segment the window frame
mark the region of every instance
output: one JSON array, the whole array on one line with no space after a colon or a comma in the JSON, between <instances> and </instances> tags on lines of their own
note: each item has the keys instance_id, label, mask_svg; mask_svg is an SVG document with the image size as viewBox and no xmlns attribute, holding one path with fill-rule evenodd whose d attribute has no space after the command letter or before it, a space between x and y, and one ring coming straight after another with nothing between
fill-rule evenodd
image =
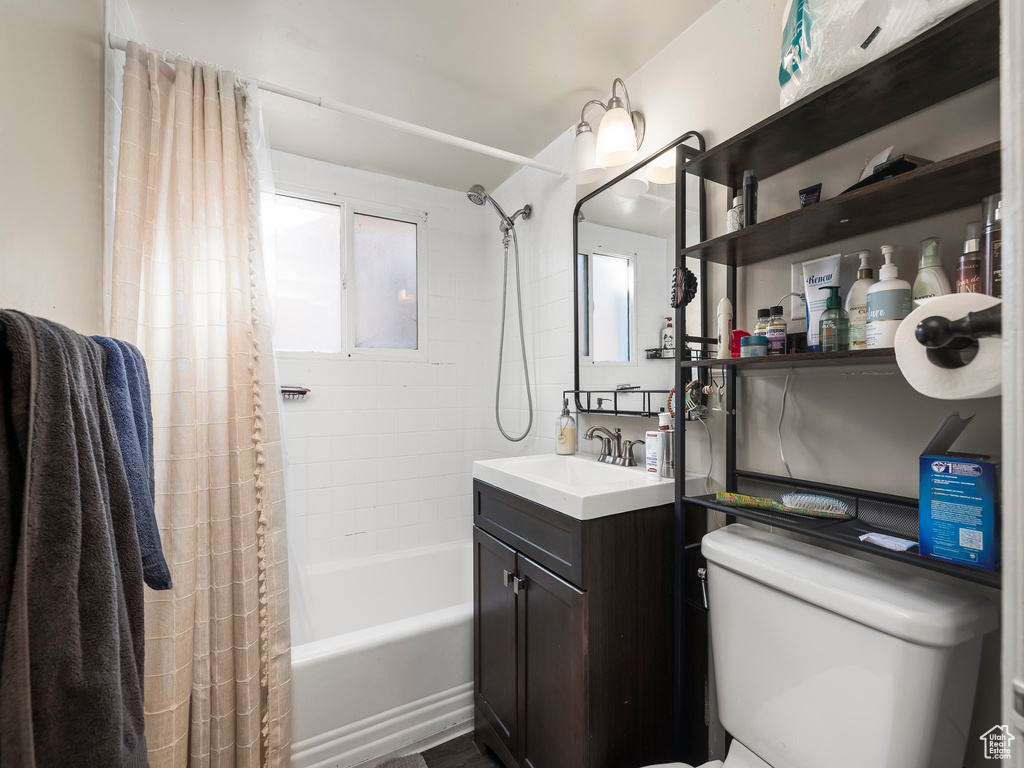
<instances>
[{"instance_id":1,"label":"window frame","mask_svg":"<svg viewBox=\"0 0 1024 768\"><path fill-rule=\"evenodd\" d=\"M586 355L580 355L580 359L590 365L595 367L628 366L635 366L639 364L637 326L636 265L636 254L617 253L604 249L592 249L588 252L579 251L578 255L582 255L586 258L587 300L587 323L589 330L589 347ZM628 285L629 359L624 361L597 361L593 359L593 325L594 299L592 258L595 254L599 256L626 260L628 267Z\"/></svg>"},{"instance_id":2,"label":"window frame","mask_svg":"<svg viewBox=\"0 0 1024 768\"><path fill-rule=\"evenodd\" d=\"M382 203L372 203L353 197L314 191L298 186L277 183L274 191L276 195L301 199L319 203L338 206L341 210L341 242L343 251L339 255L340 284L341 288L340 304L342 349L338 352L325 352L296 350L282 351L280 355L290 358L307 358L312 355L324 358L402 362L428 362L429 270L428 212ZM349 289L354 277L355 256L354 249L354 218L356 214L407 222L416 226L417 349L355 347L354 297Z\"/></svg>"}]
</instances>

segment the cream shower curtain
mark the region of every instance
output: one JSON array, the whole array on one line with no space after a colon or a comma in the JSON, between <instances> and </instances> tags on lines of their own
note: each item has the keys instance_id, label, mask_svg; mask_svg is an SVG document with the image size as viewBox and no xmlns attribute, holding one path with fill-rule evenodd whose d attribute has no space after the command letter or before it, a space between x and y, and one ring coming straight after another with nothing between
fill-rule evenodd
<instances>
[{"instance_id":1,"label":"cream shower curtain","mask_svg":"<svg viewBox=\"0 0 1024 768\"><path fill-rule=\"evenodd\" d=\"M276 389L259 243L258 204L248 119L251 101L232 73L179 58L172 67L159 56L132 42L126 55L114 236L112 335L138 344L148 360L153 399L158 523L175 588L167 592L147 591L145 681L146 732L151 766L255 767L288 765L290 721L290 647L283 473Z\"/></svg>"}]
</instances>

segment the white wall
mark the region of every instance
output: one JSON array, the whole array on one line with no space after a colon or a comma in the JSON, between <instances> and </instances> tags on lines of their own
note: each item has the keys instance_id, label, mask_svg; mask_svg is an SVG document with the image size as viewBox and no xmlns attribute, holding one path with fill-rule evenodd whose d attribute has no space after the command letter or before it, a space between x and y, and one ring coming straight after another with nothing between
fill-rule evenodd
<instances>
[{"instance_id":1,"label":"white wall","mask_svg":"<svg viewBox=\"0 0 1024 768\"><path fill-rule=\"evenodd\" d=\"M0 305L47 317L87 334L102 331L102 286L103 62L104 0L3 0L0 21L0 185Z\"/></svg>"},{"instance_id":2,"label":"white wall","mask_svg":"<svg viewBox=\"0 0 1024 768\"><path fill-rule=\"evenodd\" d=\"M308 387L313 391L305 400L283 403L283 422L292 493L289 499L289 539L300 566L381 553L469 537L471 530L471 463L482 456L482 402L491 382L485 364L489 350L487 292L493 286L485 276L482 241L486 212L469 202L463 193L317 161L281 152L272 152L274 178L279 190L329 199L335 196L426 212L429 273L428 324L429 362L380 362L314 353L278 353L280 383Z\"/></svg>"}]
</instances>

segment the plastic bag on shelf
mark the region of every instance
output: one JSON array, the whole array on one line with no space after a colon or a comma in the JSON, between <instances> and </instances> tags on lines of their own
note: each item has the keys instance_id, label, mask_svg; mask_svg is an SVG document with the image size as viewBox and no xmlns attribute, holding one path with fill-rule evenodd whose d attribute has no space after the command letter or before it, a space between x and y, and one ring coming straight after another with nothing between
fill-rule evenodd
<instances>
[{"instance_id":1,"label":"plastic bag on shelf","mask_svg":"<svg viewBox=\"0 0 1024 768\"><path fill-rule=\"evenodd\" d=\"M781 90L780 107L785 106L883 56L970 4L974 0L790 0L783 16L784 21L779 76Z\"/></svg>"}]
</instances>

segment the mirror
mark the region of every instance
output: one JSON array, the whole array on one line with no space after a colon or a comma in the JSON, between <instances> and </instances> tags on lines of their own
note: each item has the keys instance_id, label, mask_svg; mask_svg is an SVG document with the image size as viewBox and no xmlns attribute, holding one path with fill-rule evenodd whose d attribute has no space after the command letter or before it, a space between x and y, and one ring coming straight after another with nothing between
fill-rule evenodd
<instances>
[{"instance_id":1,"label":"mirror","mask_svg":"<svg viewBox=\"0 0 1024 768\"><path fill-rule=\"evenodd\" d=\"M685 217L677 214L674 160L698 154L679 141L584 197L577 206L574 219L576 322L576 389L592 392L579 397L578 407L584 411L656 412L665 405L666 393L675 385L676 348L684 345L681 337L674 341L665 331L670 320L675 334L676 312L670 302L672 275L676 263L677 221L685 220L685 244L700 241L699 183L697 177L688 176ZM699 294L686 306L686 329L691 336L704 335ZM687 267L696 275L700 274L699 261L687 258Z\"/></svg>"}]
</instances>

